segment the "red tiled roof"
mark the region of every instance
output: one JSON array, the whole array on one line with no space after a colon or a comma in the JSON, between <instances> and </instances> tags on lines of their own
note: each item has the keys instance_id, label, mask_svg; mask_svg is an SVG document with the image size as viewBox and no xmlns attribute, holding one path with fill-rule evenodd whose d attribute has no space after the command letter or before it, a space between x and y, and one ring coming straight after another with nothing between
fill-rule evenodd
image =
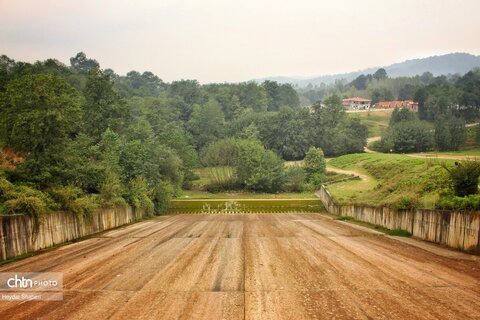
<instances>
[{"instance_id":1,"label":"red tiled roof","mask_svg":"<svg viewBox=\"0 0 480 320\"><path fill-rule=\"evenodd\" d=\"M412 100L405 100L403 101L381 101L376 103L376 106L379 107L391 107L391 108L407 106L416 105L417 103Z\"/></svg>"},{"instance_id":2,"label":"red tiled roof","mask_svg":"<svg viewBox=\"0 0 480 320\"><path fill-rule=\"evenodd\" d=\"M363 98L357 97L353 98L350 98L341 100L344 102L370 102L371 100Z\"/></svg>"}]
</instances>

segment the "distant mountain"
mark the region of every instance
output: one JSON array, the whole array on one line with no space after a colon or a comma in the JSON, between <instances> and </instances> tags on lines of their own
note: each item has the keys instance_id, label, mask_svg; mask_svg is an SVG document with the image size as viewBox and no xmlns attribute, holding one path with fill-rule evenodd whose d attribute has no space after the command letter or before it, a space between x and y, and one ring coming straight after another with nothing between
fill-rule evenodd
<instances>
[{"instance_id":1,"label":"distant mountain","mask_svg":"<svg viewBox=\"0 0 480 320\"><path fill-rule=\"evenodd\" d=\"M396 77L420 75L427 71L432 73L434 76L452 74L458 73L462 75L476 67L480 67L480 56L476 56L468 53L453 53L437 56L433 56L425 58L408 60L400 63L396 63L388 66L383 66L389 77ZM300 87L305 87L310 83L313 85L320 85L321 83L330 84L336 80L340 80L344 79L349 82L361 74L373 74L381 66L348 73L327 75L310 78L302 77L268 77L254 80L254 81L261 82L268 80L276 81L280 83L289 83L298 85Z\"/></svg>"}]
</instances>

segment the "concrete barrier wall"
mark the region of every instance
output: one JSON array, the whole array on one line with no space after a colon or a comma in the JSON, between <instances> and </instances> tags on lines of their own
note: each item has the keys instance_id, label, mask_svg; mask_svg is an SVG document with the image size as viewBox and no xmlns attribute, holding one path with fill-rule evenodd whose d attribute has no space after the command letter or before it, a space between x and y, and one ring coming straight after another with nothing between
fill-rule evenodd
<instances>
[{"instance_id":1,"label":"concrete barrier wall","mask_svg":"<svg viewBox=\"0 0 480 320\"><path fill-rule=\"evenodd\" d=\"M59 211L46 214L43 218L36 231L34 231L34 226L33 219L28 216L24 215L0 216L0 260L6 260L24 254L46 248L120 226L140 219L144 216L143 212L134 210L130 207L119 207L115 208L104 208L96 210L93 214L91 219L85 221L79 218L73 213Z\"/></svg>"},{"instance_id":2,"label":"concrete barrier wall","mask_svg":"<svg viewBox=\"0 0 480 320\"><path fill-rule=\"evenodd\" d=\"M358 205L338 205L323 185L316 193L319 197L327 210L333 214L352 217L358 220L382 226L391 229L400 229L410 232L414 237L448 246L452 248L470 252L480 254L480 212L465 212L441 210L416 209L408 210L398 210L385 207L374 207Z\"/></svg>"}]
</instances>

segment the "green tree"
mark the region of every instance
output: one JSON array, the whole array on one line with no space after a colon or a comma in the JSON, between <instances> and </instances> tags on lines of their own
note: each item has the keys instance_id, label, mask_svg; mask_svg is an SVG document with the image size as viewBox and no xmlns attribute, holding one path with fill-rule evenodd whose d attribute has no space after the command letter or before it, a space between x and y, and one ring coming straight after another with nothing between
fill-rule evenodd
<instances>
[{"instance_id":1,"label":"green tree","mask_svg":"<svg viewBox=\"0 0 480 320\"><path fill-rule=\"evenodd\" d=\"M265 149L262 145L255 141L241 140L237 142L237 148L235 166L237 176L240 182L249 190L265 192L274 192L279 190L282 188L283 180L283 162L273 151Z\"/></svg>"},{"instance_id":2,"label":"green tree","mask_svg":"<svg viewBox=\"0 0 480 320\"><path fill-rule=\"evenodd\" d=\"M85 98L84 111L84 129L87 134L98 139L101 135L108 128L118 133L122 132L128 119L128 110L125 102L115 91L113 87L113 83L110 78L98 69L94 69L90 73L87 79L86 86L83 93Z\"/></svg>"},{"instance_id":3,"label":"green tree","mask_svg":"<svg viewBox=\"0 0 480 320\"><path fill-rule=\"evenodd\" d=\"M78 52L75 57L70 58L70 62L71 66L75 71L87 74L91 71L100 67L98 62L96 60L87 58L85 53L83 52Z\"/></svg>"},{"instance_id":4,"label":"green tree","mask_svg":"<svg viewBox=\"0 0 480 320\"><path fill-rule=\"evenodd\" d=\"M380 68L373 74L373 78L377 80L383 80L387 78L388 78L386 70L384 68Z\"/></svg>"},{"instance_id":5,"label":"green tree","mask_svg":"<svg viewBox=\"0 0 480 320\"><path fill-rule=\"evenodd\" d=\"M463 161L461 162L456 162L453 168L444 165L444 168L449 172L454 188L454 192L456 196L463 197L473 194L478 194L478 187L480 172L480 163L476 161Z\"/></svg>"},{"instance_id":6,"label":"green tree","mask_svg":"<svg viewBox=\"0 0 480 320\"><path fill-rule=\"evenodd\" d=\"M78 92L64 80L50 75L27 75L8 83L5 92L1 97L0 106L0 137L4 144L13 150L26 154L26 162L21 166L24 179L45 184L61 179L58 175L61 170L63 158L69 140L76 135L80 126L82 113Z\"/></svg>"},{"instance_id":7,"label":"green tree","mask_svg":"<svg viewBox=\"0 0 480 320\"><path fill-rule=\"evenodd\" d=\"M208 103L203 106L195 105L191 118L187 125L193 137L194 142L198 151L210 143L222 137L224 133L224 117L223 112L219 104L215 100L211 99Z\"/></svg>"},{"instance_id":8,"label":"green tree","mask_svg":"<svg viewBox=\"0 0 480 320\"><path fill-rule=\"evenodd\" d=\"M465 120L449 115L447 116L442 116L438 118L435 123L435 143L438 149L442 151L455 151L459 149L466 141L467 137L467 130L465 126Z\"/></svg>"},{"instance_id":9,"label":"green tree","mask_svg":"<svg viewBox=\"0 0 480 320\"><path fill-rule=\"evenodd\" d=\"M323 181L326 170L326 163L323 151L319 148L311 147L308 151L305 157L304 162L304 168L306 172L308 182L312 184L315 187L319 187Z\"/></svg>"}]
</instances>

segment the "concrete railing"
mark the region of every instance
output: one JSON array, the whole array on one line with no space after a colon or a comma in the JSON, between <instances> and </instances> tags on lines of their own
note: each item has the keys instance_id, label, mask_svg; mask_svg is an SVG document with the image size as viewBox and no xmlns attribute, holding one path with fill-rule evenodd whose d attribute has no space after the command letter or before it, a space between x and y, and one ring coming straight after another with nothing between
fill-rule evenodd
<instances>
[{"instance_id":1,"label":"concrete railing","mask_svg":"<svg viewBox=\"0 0 480 320\"><path fill-rule=\"evenodd\" d=\"M118 207L116 208L106 208L98 209L92 214L92 218L85 221L79 218L73 213L59 211L50 213L43 216L39 225L35 227L33 219L30 216L24 215L0 216L0 260L6 260L20 255L50 247L120 226L141 219L145 214L141 211L136 211L129 207Z\"/></svg>"},{"instance_id":2,"label":"concrete railing","mask_svg":"<svg viewBox=\"0 0 480 320\"><path fill-rule=\"evenodd\" d=\"M398 229L407 231L417 238L448 246L452 248L470 252L480 254L480 212L470 212L420 209L400 210L384 207L376 207L357 205L339 205L323 185L316 193L328 211L333 214L352 217L358 220L382 226L393 230Z\"/></svg>"}]
</instances>

